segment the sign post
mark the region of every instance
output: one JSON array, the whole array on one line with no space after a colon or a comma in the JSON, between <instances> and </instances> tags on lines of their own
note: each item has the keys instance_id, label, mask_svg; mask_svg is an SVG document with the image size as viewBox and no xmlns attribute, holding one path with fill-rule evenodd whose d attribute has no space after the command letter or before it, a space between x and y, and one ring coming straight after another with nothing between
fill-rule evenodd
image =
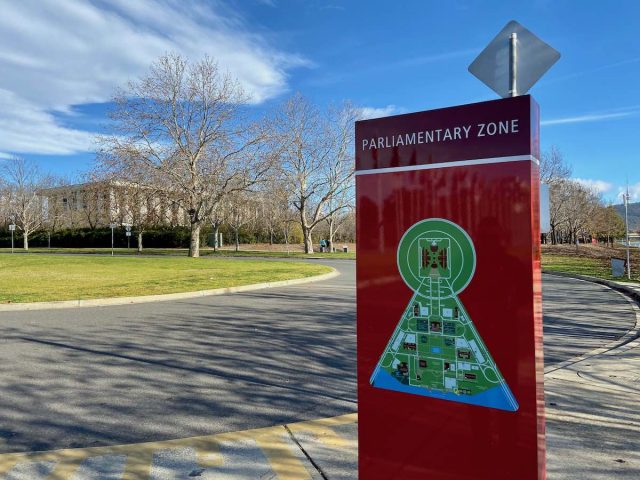
<instances>
[{"instance_id":1,"label":"sign post","mask_svg":"<svg viewBox=\"0 0 640 480\"><path fill-rule=\"evenodd\" d=\"M539 210L539 109L531 96L516 96L500 100L356 122L356 185L358 250L357 267L357 356L359 415L359 478L363 480L541 480L545 478L544 410Z\"/></svg>"},{"instance_id":2,"label":"sign post","mask_svg":"<svg viewBox=\"0 0 640 480\"><path fill-rule=\"evenodd\" d=\"M516 21L510 21L505 26L469 66L469 72L475 76L503 98L519 96L526 93L560 58L560 53Z\"/></svg>"},{"instance_id":3,"label":"sign post","mask_svg":"<svg viewBox=\"0 0 640 480\"><path fill-rule=\"evenodd\" d=\"M131 231L132 225L130 224L122 224L124 225L126 230L127 244L127 248L130 249L130 245Z\"/></svg>"},{"instance_id":4,"label":"sign post","mask_svg":"<svg viewBox=\"0 0 640 480\"><path fill-rule=\"evenodd\" d=\"M9 229L11 233L11 252L13 255L14 251L14 232L16 228L16 225L14 224L10 224L9 227Z\"/></svg>"}]
</instances>

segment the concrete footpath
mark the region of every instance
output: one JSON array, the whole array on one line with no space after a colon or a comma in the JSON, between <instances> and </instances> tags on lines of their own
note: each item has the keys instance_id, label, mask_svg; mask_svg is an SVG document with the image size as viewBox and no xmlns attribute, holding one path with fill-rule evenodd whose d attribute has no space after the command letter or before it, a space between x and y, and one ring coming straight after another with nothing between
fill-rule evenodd
<instances>
[{"instance_id":1,"label":"concrete footpath","mask_svg":"<svg viewBox=\"0 0 640 480\"><path fill-rule=\"evenodd\" d=\"M337 417L224 434L141 444L66 450L29 454L7 454L0 456L0 477L8 480L71 479L130 480L135 479L168 480L194 478L211 480L270 479L292 480L357 479L357 413ZM639 479L640 472L640 340L636 339L622 346L553 370L546 374L547 434L548 479L553 480L584 480Z\"/></svg>"},{"instance_id":2,"label":"concrete footpath","mask_svg":"<svg viewBox=\"0 0 640 480\"><path fill-rule=\"evenodd\" d=\"M86 480L90 479L111 480L168 480L197 478L210 480L269 479L300 480L337 480L357 478L357 413L328 418L220 434L138 444L66 449L31 453L8 453L0 455L0 480ZM550 365L545 370L548 479L553 480L584 480L640 479L640 340L638 333L640 309L627 297L635 312L636 326L621 337L585 354ZM571 342L571 336L567 334L567 348ZM594 317L594 332L601 335L597 330ZM625 285L611 285L620 289Z\"/></svg>"},{"instance_id":3,"label":"concrete footpath","mask_svg":"<svg viewBox=\"0 0 640 480\"><path fill-rule=\"evenodd\" d=\"M580 357L559 364L545 370L545 391L546 397L548 478L554 480L586 479L593 480L630 479L638 480L640 476L640 341L638 334L640 323L640 311L637 304L629 299L635 311L637 322L635 327L619 340ZM625 285L621 282L605 282L609 286L625 290L633 297L640 298L640 287L636 284Z\"/></svg>"}]
</instances>

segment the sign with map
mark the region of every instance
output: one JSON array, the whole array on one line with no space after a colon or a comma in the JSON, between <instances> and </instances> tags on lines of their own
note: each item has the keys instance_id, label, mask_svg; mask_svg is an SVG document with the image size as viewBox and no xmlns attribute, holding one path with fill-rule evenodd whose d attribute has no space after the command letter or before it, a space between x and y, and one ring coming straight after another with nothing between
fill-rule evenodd
<instances>
[{"instance_id":1,"label":"sign with map","mask_svg":"<svg viewBox=\"0 0 640 480\"><path fill-rule=\"evenodd\" d=\"M506 99L356 122L357 306L357 344L359 480L545 480L544 406L539 228L539 108L529 95Z\"/></svg>"},{"instance_id":2,"label":"sign with map","mask_svg":"<svg viewBox=\"0 0 640 480\"><path fill-rule=\"evenodd\" d=\"M469 315L457 296L470 282L475 270L476 262L472 240L461 227L445 219L427 219L412 226L403 236L398 247L398 268L404 281L414 292L371 377L371 385L397 391L512 411L517 410L518 404L483 342Z\"/></svg>"}]
</instances>

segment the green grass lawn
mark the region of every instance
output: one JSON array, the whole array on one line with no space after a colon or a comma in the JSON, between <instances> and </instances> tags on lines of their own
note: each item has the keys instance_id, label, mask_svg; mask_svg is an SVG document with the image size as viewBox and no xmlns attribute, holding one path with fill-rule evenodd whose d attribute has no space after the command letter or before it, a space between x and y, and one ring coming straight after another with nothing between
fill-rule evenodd
<instances>
[{"instance_id":1,"label":"green grass lawn","mask_svg":"<svg viewBox=\"0 0 640 480\"><path fill-rule=\"evenodd\" d=\"M340 259L356 259L355 252L316 253L308 255L298 251L289 253L285 252L254 250L240 250L236 252L233 250L223 250L201 249L200 256L239 257L294 258L317 258ZM111 254L111 248L45 248L37 247L29 249L29 253L47 253L54 254L58 253L73 254ZM189 250L182 248L145 248L142 255L179 256L186 256ZM137 249L116 248L114 251L116 255L138 255ZM10 252L10 249L0 248L0 252L5 253ZM24 253L23 249L15 249L16 253Z\"/></svg>"},{"instance_id":2,"label":"green grass lawn","mask_svg":"<svg viewBox=\"0 0 640 480\"><path fill-rule=\"evenodd\" d=\"M544 271L555 272L563 272L596 277L609 280L628 281L626 277L622 278L613 278L611 274L611 269L610 260L601 258L592 258L581 256L577 256L550 254L542 254L542 267ZM632 281L639 281L637 272L632 278Z\"/></svg>"},{"instance_id":3,"label":"green grass lawn","mask_svg":"<svg viewBox=\"0 0 640 480\"><path fill-rule=\"evenodd\" d=\"M332 271L329 267L299 262L286 262L251 260L236 261L222 258L210 259L166 256L157 258L131 257L40 255L17 255L0 255L0 303L10 303L83 299L147 295L203 290L312 276Z\"/></svg>"}]
</instances>

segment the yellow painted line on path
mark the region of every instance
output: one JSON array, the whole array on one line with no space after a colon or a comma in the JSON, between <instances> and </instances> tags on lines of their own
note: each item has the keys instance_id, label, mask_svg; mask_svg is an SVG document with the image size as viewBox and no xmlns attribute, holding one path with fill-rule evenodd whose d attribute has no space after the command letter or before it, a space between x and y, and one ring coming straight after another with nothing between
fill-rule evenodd
<instances>
[{"instance_id":1,"label":"yellow painted line on path","mask_svg":"<svg viewBox=\"0 0 640 480\"><path fill-rule=\"evenodd\" d=\"M285 480L313 480L303 463L295 454L292 450L293 446L289 443L285 442L285 435L289 436L285 429L281 427L277 435L275 432L261 435L254 437L256 442L267 458L272 468L278 479Z\"/></svg>"},{"instance_id":2,"label":"yellow painted line on path","mask_svg":"<svg viewBox=\"0 0 640 480\"><path fill-rule=\"evenodd\" d=\"M293 433L310 433L315 435L318 440L328 447L336 449L349 448L357 448L357 440L345 438L333 430L332 427L349 424L357 422L357 414L350 414L342 416L296 423L287 425Z\"/></svg>"},{"instance_id":3,"label":"yellow painted line on path","mask_svg":"<svg viewBox=\"0 0 640 480\"><path fill-rule=\"evenodd\" d=\"M196 450L198 455L198 464L203 468L214 468L224 465L224 460L220 453L220 445L243 440L253 440L262 451L279 480L311 480L311 475L303 462L304 455L290 438L289 434L283 425L264 428L171 440L112 446L65 449L41 452L16 453L0 454L0 478L4 478L11 469L19 464L27 462L55 462L55 467L46 480L65 480L70 479L82 462L92 457L108 455L126 455L127 459L122 480L148 480L150 474L154 452L167 449L190 447ZM293 423L286 425L293 434L310 434L325 446L333 449L356 448L358 443L355 439L345 438L334 431L333 427L357 423L357 413L334 417Z\"/></svg>"}]
</instances>

